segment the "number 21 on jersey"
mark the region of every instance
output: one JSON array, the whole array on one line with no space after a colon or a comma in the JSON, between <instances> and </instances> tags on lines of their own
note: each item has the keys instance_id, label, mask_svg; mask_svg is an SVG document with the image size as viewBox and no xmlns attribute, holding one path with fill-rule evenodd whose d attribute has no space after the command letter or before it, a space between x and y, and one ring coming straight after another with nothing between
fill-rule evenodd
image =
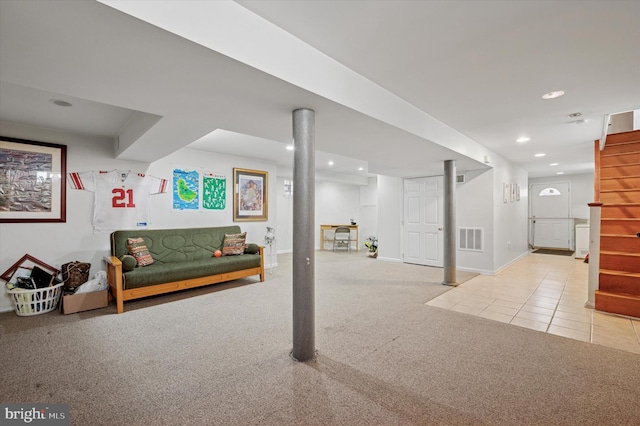
<instances>
[{"instance_id":1,"label":"number 21 on jersey","mask_svg":"<svg viewBox=\"0 0 640 426\"><path fill-rule=\"evenodd\" d=\"M112 208L136 208L133 196L133 189L127 189L127 190L120 188L114 188L112 191L113 196L112 199Z\"/></svg>"}]
</instances>

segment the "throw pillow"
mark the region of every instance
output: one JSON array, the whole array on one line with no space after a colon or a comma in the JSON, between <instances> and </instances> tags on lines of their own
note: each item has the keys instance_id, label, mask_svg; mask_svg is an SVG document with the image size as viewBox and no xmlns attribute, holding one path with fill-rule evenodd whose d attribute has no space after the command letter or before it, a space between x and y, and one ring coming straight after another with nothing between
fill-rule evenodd
<instances>
[{"instance_id":1,"label":"throw pillow","mask_svg":"<svg viewBox=\"0 0 640 426\"><path fill-rule=\"evenodd\" d=\"M129 251L129 254L135 258L139 267L151 265L154 261L147 247L144 242L144 238L138 237L140 238L128 238L128 242L127 247Z\"/></svg>"},{"instance_id":2,"label":"throw pillow","mask_svg":"<svg viewBox=\"0 0 640 426\"><path fill-rule=\"evenodd\" d=\"M246 244L244 252L246 254L255 254L259 253L260 248L257 244L251 243L250 244Z\"/></svg>"},{"instance_id":3,"label":"throw pillow","mask_svg":"<svg viewBox=\"0 0 640 426\"><path fill-rule=\"evenodd\" d=\"M225 234L222 251L222 255L240 255L244 254L246 234L246 232L242 233L236 234Z\"/></svg>"},{"instance_id":4,"label":"throw pillow","mask_svg":"<svg viewBox=\"0 0 640 426\"><path fill-rule=\"evenodd\" d=\"M122 270L125 272L131 271L136 268L137 262L136 258L131 255L127 254L120 256L120 258L119 258L122 263Z\"/></svg>"}]
</instances>

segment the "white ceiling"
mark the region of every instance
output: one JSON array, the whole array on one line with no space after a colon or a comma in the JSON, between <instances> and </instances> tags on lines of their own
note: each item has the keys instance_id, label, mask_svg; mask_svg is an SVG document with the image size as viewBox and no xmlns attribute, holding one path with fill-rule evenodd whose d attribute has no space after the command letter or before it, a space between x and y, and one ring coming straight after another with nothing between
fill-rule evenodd
<instances>
[{"instance_id":1,"label":"white ceiling","mask_svg":"<svg viewBox=\"0 0 640 426\"><path fill-rule=\"evenodd\" d=\"M459 171L487 167L479 158L496 153L527 170L531 176L592 172L593 141L601 137L604 115L640 108L640 25L640 1L305 1L171 2L126 2L140 7L136 18L94 1L21 2L0 1L0 120L120 139L120 157L150 162L185 146L233 155L264 158L284 169L291 167L292 154L284 149L291 141L291 110L303 106L316 110L317 168L327 172L362 174L378 173L404 177L437 174L444 159L456 159ZM242 38L227 30L241 48L258 45L270 22L303 42L299 49L316 50L347 67L333 75L309 73L306 83L290 72L271 71L278 45L263 47L262 65L220 45L230 41L218 34L211 40L196 39L212 29L198 27L198 13L206 20L225 19L210 12L227 13L231 24L245 29ZM355 83L365 85L363 77L376 84L361 100L347 99L354 89L340 80L348 68L358 74ZM542 93L563 89L567 95L553 100L541 100ZM74 107L64 109L48 102L54 98L70 101ZM587 123L578 126L568 115L580 111ZM514 139L527 135L532 140L518 145ZM487 155L473 145L473 140L487 148ZM190 34L172 25L181 21ZM117 1L104 1L114 7L121 7ZM533 157L539 151L548 154L542 158ZM325 163L334 158L333 169ZM293 61L304 56L291 54Z\"/></svg>"}]
</instances>

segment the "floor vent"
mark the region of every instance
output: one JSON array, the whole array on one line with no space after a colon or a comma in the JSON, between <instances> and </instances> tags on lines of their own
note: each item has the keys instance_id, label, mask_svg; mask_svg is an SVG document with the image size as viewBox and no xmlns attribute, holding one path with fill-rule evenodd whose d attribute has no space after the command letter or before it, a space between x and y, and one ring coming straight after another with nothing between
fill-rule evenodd
<instances>
[{"instance_id":1,"label":"floor vent","mask_svg":"<svg viewBox=\"0 0 640 426\"><path fill-rule=\"evenodd\" d=\"M460 227L459 230L458 249L462 250L475 251L483 251L483 228L466 228Z\"/></svg>"}]
</instances>

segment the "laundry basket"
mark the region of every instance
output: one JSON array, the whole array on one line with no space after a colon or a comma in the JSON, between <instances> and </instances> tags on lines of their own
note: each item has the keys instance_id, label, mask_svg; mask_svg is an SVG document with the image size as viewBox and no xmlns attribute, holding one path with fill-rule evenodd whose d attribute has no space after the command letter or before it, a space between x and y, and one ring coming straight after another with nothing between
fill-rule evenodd
<instances>
[{"instance_id":1,"label":"laundry basket","mask_svg":"<svg viewBox=\"0 0 640 426\"><path fill-rule=\"evenodd\" d=\"M14 306L15 311L18 316L31 316L46 313L56 309L63 291L64 282L54 286L41 288L32 290L28 289L15 288L11 290L7 289Z\"/></svg>"}]
</instances>

